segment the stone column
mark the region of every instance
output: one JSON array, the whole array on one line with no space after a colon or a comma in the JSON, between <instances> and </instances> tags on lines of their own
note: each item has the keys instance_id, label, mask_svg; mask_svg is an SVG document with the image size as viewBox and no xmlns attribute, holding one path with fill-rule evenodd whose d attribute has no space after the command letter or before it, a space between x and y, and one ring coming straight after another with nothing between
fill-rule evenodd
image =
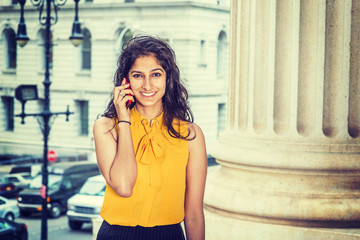
<instances>
[{"instance_id":1,"label":"stone column","mask_svg":"<svg viewBox=\"0 0 360 240\"><path fill-rule=\"evenodd\" d=\"M302 0L298 1L280 0L233 0L231 10L231 62L229 119L226 131L222 133L217 144L208 150L217 160L221 167L209 173L205 194L206 228L207 239L329 239L360 239L360 234L346 232L328 228L360 227L360 0Z\"/></svg>"}]
</instances>

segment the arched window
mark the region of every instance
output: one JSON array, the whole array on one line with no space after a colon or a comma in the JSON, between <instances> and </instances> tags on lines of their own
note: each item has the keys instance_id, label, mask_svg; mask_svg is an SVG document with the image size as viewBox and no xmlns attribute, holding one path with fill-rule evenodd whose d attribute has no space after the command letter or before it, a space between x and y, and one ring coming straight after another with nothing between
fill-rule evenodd
<instances>
[{"instance_id":1,"label":"arched window","mask_svg":"<svg viewBox=\"0 0 360 240\"><path fill-rule=\"evenodd\" d=\"M121 47L122 46L128 42L133 36L133 33L128 29L127 29L122 37L122 43Z\"/></svg>"},{"instance_id":2,"label":"arched window","mask_svg":"<svg viewBox=\"0 0 360 240\"><path fill-rule=\"evenodd\" d=\"M45 58L46 54L45 47L46 37L46 33L45 29L40 29L37 35L39 49L39 53L40 63L41 63L40 68L41 70L45 70L46 60ZM49 50L49 68L52 69L53 65L53 49L52 44ZM50 31L50 43L52 43L52 34Z\"/></svg>"},{"instance_id":3,"label":"arched window","mask_svg":"<svg viewBox=\"0 0 360 240\"><path fill-rule=\"evenodd\" d=\"M16 69L17 59L16 61L17 56L16 51L16 46L15 33L13 29L5 29L3 32L4 37L5 41L4 40L5 47L4 45L5 53L5 68L8 69Z\"/></svg>"},{"instance_id":4,"label":"arched window","mask_svg":"<svg viewBox=\"0 0 360 240\"><path fill-rule=\"evenodd\" d=\"M218 37L217 52L217 74L219 75L223 75L226 73L224 73L226 65L226 44L227 46L226 36L225 32L221 31Z\"/></svg>"},{"instance_id":5,"label":"arched window","mask_svg":"<svg viewBox=\"0 0 360 240\"><path fill-rule=\"evenodd\" d=\"M84 38L82 43L81 56L81 61L82 61L81 65L81 69L84 70L90 70L91 68L91 35L88 29L84 29L83 32Z\"/></svg>"},{"instance_id":6,"label":"arched window","mask_svg":"<svg viewBox=\"0 0 360 240\"><path fill-rule=\"evenodd\" d=\"M118 38L116 42L116 53L119 54L122 52L122 48L133 36L133 34L129 28L123 28L120 32L118 36Z\"/></svg>"}]
</instances>

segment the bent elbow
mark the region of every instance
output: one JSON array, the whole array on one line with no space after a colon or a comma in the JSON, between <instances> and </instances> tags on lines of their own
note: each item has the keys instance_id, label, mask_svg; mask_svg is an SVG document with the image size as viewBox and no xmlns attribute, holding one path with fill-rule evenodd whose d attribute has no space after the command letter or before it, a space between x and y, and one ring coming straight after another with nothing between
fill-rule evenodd
<instances>
[{"instance_id":1,"label":"bent elbow","mask_svg":"<svg viewBox=\"0 0 360 240\"><path fill-rule=\"evenodd\" d=\"M133 193L133 189L135 185L136 180L137 179L130 176L131 177L124 175L126 174L121 174L113 176L110 174L109 184L114 191L121 197L127 198L131 197Z\"/></svg>"},{"instance_id":2,"label":"bent elbow","mask_svg":"<svg viewBox=\"0 0 360 240\"><path fill-rule=\"evenodd\" d=\"M127 198L131 197L133 193L133 187L131 186L122 186L117 184L113 184L113 187L112 188L120 197Z\"/></svg>"},{"instance_id":3,"label":"bent elbow","mask_svg":"<svg viewBox=\"0 0 360 240\"><path fill-rule=\"evenodd\" d=\"M124 198L128 198L132 196L133 193L132 189L127 190L121 189L117 190L116 193L120 196Z\"/></svg>"}]
</instances>

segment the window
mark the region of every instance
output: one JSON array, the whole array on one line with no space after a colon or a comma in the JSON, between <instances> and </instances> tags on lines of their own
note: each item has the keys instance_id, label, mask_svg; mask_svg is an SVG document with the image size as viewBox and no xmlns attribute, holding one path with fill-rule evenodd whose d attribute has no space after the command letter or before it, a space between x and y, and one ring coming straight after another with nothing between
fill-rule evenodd
<instances>
[{"instance_id":1,"label":"window","mask_svg":"<svg viewBox=\"0 0 360 240\"><path fill-rule=\"evenodd\" d=\"M5 130L8 131L13 131L14 129L14 99L13 97L3 96L2 99L4 107L4 110L6 118Z\"/></svg>"},{"instance_id":2,"label":"window","mask_svg":"<svg viewBox=\"0 0 360 240\"><path fill-rule=\"evenodd\" d=\"M86 28L83 32L84 38L83 40L81 54L82 52L82 60L81 69L84 70L90 70L91 68L91 35L90 33Z\"/></svg>"},{"instance_id":3,"label":"window","mask_svg":"<svg viewBox=\"0 0 360 240\"><path fill-rule=\"evenodd\" d=\"M226 64L225 60L226 62L226 36L225 32L221 31L218 37L217 52L217 74L220 75L224 75L224 69Z\"/></svg>"},{"instance_id":4,"label":"window","mask_svg":"<svg viewBox=\"0 0 360 240\"><path fill-rule=\"evenodd\" d=\"M118 37L116 45L117 49L117 54L121 54L123 46L133 37L133 33L127 28L125 28L121 30Z\"/></svg>"},{"instance_id":5,"label":"window","mask_svg":"<svg viewBox=\"0 0 360 240\"><path fill-rule=\"evenodd\" d=\"M6 52L5 51L6 66L5 64L6 69L15 69L16 67L16 46L15 33L13 29L5 29L4 32L3 31L5 42L4 40Z\"/></svg>"},{"instance_id":6,"label":"window","mask_svg":"<svg viewBox=\"0 0 360 240\"><path fill-rule=\"evenodd\" d=\"M45 46L44 48L46 41L46 33L45 29L41 29L38 33L38 41L40 61L41 64L40 67L41 70L45 70L46 66L46 57ZM53 65L53 50L52 46L51 46L49 50L49 69L52 69ZM52 33L50 33L50 43L52 44Z\"/></svg>"},{"instance_id":7,"label":"window","mask_svg":"<svg viewBox=\"0 0 360 240\"><path fill-rule=\"evenodd\" d=\"M79 130L79 135L87 136L89 132L88 130L89 128L88 120L89 116L88 117L89 113L88 101L84 101L81 100L77 101L77 105L79 116L80 129Z\"/></svg>"},{"instance_id":8,"label":"window","mask_svg":"<svg viewBox=\"0 0 360 240\"><path fill-rule=\"evenodd\" d=\"M201 40L200 43L200 53L199 66L206 67L206 42L205 40Z\"/></svg>"},{"instance_id":9,"label":"window","mask_svg":"<svg viewBox=\"0 0 360 240\"><path fill-rule=\"evenodd\" d=\"M123 36L122 39L122 46L128 42L130 41L133 36L133 34L130 30L126 30L126 31Z\"/></svg>"}]
</instances>

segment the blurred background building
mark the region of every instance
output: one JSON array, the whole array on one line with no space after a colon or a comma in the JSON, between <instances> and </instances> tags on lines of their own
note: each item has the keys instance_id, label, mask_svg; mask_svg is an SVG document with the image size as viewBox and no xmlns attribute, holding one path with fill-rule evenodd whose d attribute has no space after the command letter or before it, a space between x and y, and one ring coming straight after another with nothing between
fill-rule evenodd
<instances>
[{"instance_id":1,"label":"blurred background building","mask_svg":"<svg viewBox=\"0 0 360 240\"><path fill-rule=\"evenodd\" d=\"M52 126L49 141L49 148L55 150L58 156L71 156L78 157L84 155L92 158L94 150L92 135L92 127L97 116L103 112L109 99L117 58L121 51L122 45L133 36L139 34L148 34L155 35L167 41L175 50L182 77L189 91L191 107L195 117L195 122L201 126L209 145L215 142L220 131L225 128L228 90L228 74L229 16L230 0L163 1L132 0L81 0L79 6L79 16L84 37L82 45L75 49L68 40L74 16L73 14L74 2L69 0L66 5L61 7L58 13L59 21L52 29L51 71L50 76L52 83L50 89L51 111L65 111L67 104L75 114L70 116L70 122L65 122L65 116L59 116ZM27 1L25 8L25 20L30 41L23 49L16 45L15 38L20 15L17 0L0 0L0 155L4 156L41 155L43 140L36 118L25 118L26 124L20 124L20 119L13 116L21 112L21 104L14 98L16 86L23 84L36 84L39 90L40 100L26 103L26 113L40 112L43 107L43 85L45 64L43 47L45 32L38 20L39 16L38 11Z\"/></svg>"}]
</instances>

